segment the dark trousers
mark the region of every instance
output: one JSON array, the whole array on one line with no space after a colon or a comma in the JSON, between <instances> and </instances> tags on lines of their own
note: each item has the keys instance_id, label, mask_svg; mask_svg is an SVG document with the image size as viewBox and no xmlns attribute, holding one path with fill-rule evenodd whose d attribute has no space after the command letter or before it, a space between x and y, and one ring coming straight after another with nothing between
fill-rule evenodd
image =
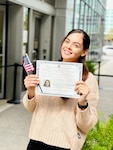
<instances>
[{"instance_id":1,"label":"dark trousers","mask_svg":"<svg viewBox=\"0 0 113 150\"><path fill-rule=\"evenodd\" d=\"M33 140L30 140L28 146L27 145L27 150L69 150L71 149L67 149L54 146L48 145L42 142Z\"/></svg>"}]
</instances>

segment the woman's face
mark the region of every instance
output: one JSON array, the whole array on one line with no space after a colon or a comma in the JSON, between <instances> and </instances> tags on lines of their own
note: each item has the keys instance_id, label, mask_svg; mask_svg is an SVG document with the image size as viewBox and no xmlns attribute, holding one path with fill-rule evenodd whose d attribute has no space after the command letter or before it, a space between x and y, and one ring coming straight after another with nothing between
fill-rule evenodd
<instances>
[{"instance_id":1,"label":"woman's face","mask_svg":"<svg viewBox=\"0 0 113 150\"><path fill-rule=\"evenodd\" d=\"M47 85L45 86L50 86L50 83L47 79L45 84Z\"/></svg>"},{"instance_id":2,"label":"woman's face","mask_svg":"<svg viewBox=\"0 0 113 150\"><path fill-rule=\"evenodd\" d=\"M87 50L83 50L83 34L81 33L73 33L69 35L64 41L61 47L61 55L63 59L64 62L78 62L80 56L85 56L87 52Z\"/></svg>"}]
</instances>

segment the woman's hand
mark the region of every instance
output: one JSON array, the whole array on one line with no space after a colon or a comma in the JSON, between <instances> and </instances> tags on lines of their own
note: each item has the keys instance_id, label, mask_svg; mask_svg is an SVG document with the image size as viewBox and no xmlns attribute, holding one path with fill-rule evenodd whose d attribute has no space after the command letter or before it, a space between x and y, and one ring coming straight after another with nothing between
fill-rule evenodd
<instances>
[{"instance_id":1,"label":"woman's hand","mask_svg":"<svg viewBox=\"0 0 113 150\"><path fill-rule=\"evenodd\" d=\"M86 106L86 98L90 90L89 89L88 85L83 81L79 81L76 83L75 90L77 93L78 94L80 95L80 99L79 97L78 102L79 104L84 106L85 104Z\"/></svg>"},{"instance_id":2,"label":"woman's hand","mask_svg":"<svg viewBox=\"0 0 113 150\"><path fill-rule=\"evenodd\" d=\"M30 75L26 76L24 80L24 84L28 92L28 97L31 98L35 96L35 89L37 85L38 83L39 85L39 80L37 76L32 74L33 75Z\"/></svg>"}]
</instances>

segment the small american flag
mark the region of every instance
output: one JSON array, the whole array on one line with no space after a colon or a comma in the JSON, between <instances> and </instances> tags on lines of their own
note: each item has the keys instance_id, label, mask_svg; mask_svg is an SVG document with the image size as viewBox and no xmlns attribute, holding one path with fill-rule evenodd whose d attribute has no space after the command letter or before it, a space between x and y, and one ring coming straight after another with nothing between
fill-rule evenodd
<instances>
[{"instance_id":1,"label":"small american flag","mask_svg":"<svg viewBox=\"0 0 113 150\"><path fill-rule=\"evenodd\" d=\"M25 56L23 58L23 66L24 68L27 73L30 73L34 71L34 68L27 54L25 54Z\"/></svg>"}]
</instances>

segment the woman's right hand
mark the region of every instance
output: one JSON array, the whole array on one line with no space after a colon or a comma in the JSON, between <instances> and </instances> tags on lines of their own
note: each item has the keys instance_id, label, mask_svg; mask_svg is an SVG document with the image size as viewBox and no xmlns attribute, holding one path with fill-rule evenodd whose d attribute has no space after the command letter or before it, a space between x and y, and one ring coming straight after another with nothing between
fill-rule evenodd
<instances>
[{"instance_id":1,"label":"woman's right hand","mask_svg":"<svg viewBox=\"0 0 113 150\"><path fill-rule=\"evenodd\" d=\"M37 85L38 83L39 85L39 80L37 76L33 74L26 76L24 80L24 84L28 92L28 95L29 99L30 99L35 96L35 89Z\"/></svg>"}]
</instances>

